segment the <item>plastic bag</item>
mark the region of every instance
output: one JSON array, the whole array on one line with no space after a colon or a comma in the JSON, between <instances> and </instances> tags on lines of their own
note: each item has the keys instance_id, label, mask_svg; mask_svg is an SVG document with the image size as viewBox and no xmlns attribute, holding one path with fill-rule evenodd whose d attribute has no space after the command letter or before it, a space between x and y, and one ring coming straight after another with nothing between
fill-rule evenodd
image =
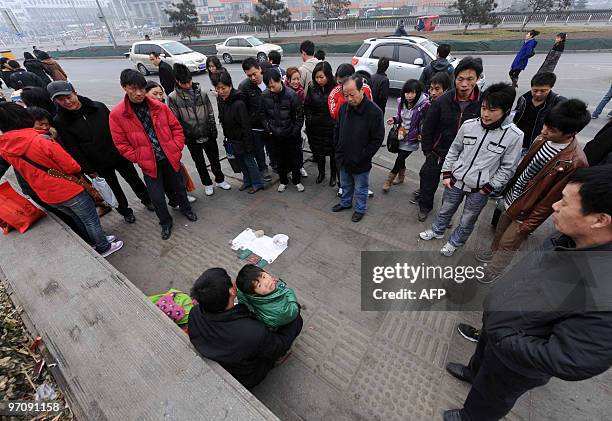
<instances>
[{"instance_id":1,"label":"plastic bag","mask_svg":"<svg viewBox=\"0 0 612 421\"><path fill-rule=\"evenodd\" d=\"M97 177L92 180L92 184L96 190L100 193L105 202L107 202L111 207L116 208L119 206L116 198L112 190L103 177Z\"/></svg>"},{"instance_id":2,"label":"plastic bag","mask_svg":"<svg viewBox=\"0 0 612 421\"><path fill-rule=\"evenodd\" d=\"M180 170L185 180L186 190L187 192L191 192L195 191L196 187L193 181L193 180L187 171L186 167L181 163L180 166Z\"/></svg>"},{"instance_id":3,"label":"plastic bag","mask_svg":"<svg viewBox=\"0 0 612 421\"><path fill-rule=\"evenodd\" d=\"M46 215L46 213L34 205L27 199L15 191L8 181L0 185L0 220L4 223L1 225L9 225L23 233L34 223ZM3 227L4 234L8 234L8 227Z\"/></svg>"}]
</instances>

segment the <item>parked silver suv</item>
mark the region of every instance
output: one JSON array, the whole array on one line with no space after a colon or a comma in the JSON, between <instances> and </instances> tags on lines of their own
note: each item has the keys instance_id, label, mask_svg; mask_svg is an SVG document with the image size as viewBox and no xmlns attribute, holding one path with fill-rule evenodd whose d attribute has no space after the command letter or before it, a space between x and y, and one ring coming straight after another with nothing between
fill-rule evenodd
<instances>
[{"instance_id":1,"label":"parked silver suv","mask_svg":"<svg viewBox=\"0 0 612 421\"><path fill-rule=\"evenodd\" d=\"M357 51L352 59L352 63L357 73L369 79L372 74L376 73L379 57L389 57L390 61L389 68L386 73L390 81L390 88L400 90L407 79L419 79L424 68L436 58L438 44L426 38L417 36L386 36L388 37L366 39ZM459 60L449 55L447 59L453 67L457 66ZM477 84L482 88L485 82L484 73Z\"/></svg>"}]
</instances>

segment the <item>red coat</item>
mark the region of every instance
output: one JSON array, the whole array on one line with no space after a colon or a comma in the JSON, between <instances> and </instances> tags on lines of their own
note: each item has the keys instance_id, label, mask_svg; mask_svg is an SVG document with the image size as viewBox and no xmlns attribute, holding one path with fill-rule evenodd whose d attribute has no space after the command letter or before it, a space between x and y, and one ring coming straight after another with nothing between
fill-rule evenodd
<instances>
[{"instance_id":1,"label":"red coat","mask_svg":"<svg viewBox=\"0 0 612 421\"><path fill-rule=\"evenodd\" d=\"M331 117L337 121L340 108L346 101L345 97L342 90L342 85L339 84L331 91L328 97L328 105ZM366 84L363 85L363 90L368 99L372 100L372 95L371 88ZM384 109L383 112L384 115Z\"/></svg>"},{"instance_id":2,"label":"red coat","mask_svg":"<svg viewBox=\"0 0 612 421\"><path fill-rule=\"evenodd\" d=\"M144 174L152 178L157 178L157 171L155 155L150 141L140 121L136 115L127 96L111 111L109 119L112 138L121 155L130 161L138 164ZM175 171L179 170L181 158L185 140L182 128L172 111L164 103L146 98L145 100L149 108L155 131L161 147L169 162Z\"/></svg>"},{"instance_id":3,"label":"red coat","mask_svg":"<svg viewBox=\"0 0 612 421\"><path fill-rule=\"evenodd\" d=\"M81 170L79 164L57 143L40 135L36 130L30 128L10 131L0 136L0 156L17 170L42 201L51 204L56 204L64 202L83 192L83 188L76 183L60 178L53 177L20 158L23 155L42 166L60 171L68 175L77 175Z\"/></svg>"}]
</instances>

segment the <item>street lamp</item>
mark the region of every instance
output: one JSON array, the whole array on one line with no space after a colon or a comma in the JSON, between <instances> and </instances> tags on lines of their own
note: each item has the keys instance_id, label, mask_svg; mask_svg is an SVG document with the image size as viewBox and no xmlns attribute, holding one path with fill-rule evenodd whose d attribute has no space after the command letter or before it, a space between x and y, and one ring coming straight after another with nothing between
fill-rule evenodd
<instances>
[{"instance_id":1,"label":"street lamp","mask_svg":"<svg viewBox=\"0 0 612 421\"><path fill-rule=\"evenodd\" d=\"M109 33L110 38L113 45L115 49L118 48L117 44L109 24L104 14L100 4L99 0L95 0L96 3L98 7L100 13L99 18L102 22L103 21Z\"/></svg>"}]
</instances>

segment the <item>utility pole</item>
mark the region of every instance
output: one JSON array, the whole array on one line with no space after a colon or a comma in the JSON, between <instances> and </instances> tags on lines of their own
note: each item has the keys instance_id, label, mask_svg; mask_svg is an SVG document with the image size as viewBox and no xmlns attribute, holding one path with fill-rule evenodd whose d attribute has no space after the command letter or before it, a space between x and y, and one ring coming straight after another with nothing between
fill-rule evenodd
<instances>
[{"instance_id":1,"label":"utility pole","mask_svg":"<svg viewBox=\"0 0 612 421\"><path fill-rule=\"evenodd\" d=\"M310 26L311 32L314 36L314 22L313 24L314 16L314 11L313 4L314 0L310 0Z\"/></svg>"},{"instance_id":2,"label":"utility pole","mask_svg":"<svg viewBox=\"0 0 612 421\"><path fill-rule=\"evenodd\" d=\"M101 21L103 21L109 33L110 38L113 45L115 49L118 48L117 44L110 26L104 14L100 4L99 0L95 0L98 7L100 13L99 17Z\"/></svg>"}]
</instances>

